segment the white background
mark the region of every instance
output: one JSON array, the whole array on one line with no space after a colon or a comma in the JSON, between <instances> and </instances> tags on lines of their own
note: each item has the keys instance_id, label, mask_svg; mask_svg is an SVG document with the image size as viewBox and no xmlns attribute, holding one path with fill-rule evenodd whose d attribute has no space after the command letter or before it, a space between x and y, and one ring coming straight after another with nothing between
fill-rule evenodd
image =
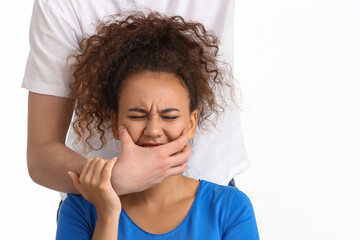
<instances>
[{"instance_id":1,"label":"white background","mask_svg":"<svg viewBox=\"0 0 360 240\"><path fill-rule=\"evenodd\" d=\"M336 240L341 239L360 240L360 73L360 1L350 0L262 0L237 1L235 21L235 75L240 82L243 96L241 113L245 142L252 167L246 172L235 178L238 187L249 195L254 204L261 240ZM27 106L27 91L20 88L29 47L28 42L28 30L33 2L29 0L0 1L0 37L1 115L1 192L0 203L1 224L0 239L53 239L56 231L56 210L60 198L58 194L33 183L27 174L26 157Z\"/></svg>"}]
</instances>

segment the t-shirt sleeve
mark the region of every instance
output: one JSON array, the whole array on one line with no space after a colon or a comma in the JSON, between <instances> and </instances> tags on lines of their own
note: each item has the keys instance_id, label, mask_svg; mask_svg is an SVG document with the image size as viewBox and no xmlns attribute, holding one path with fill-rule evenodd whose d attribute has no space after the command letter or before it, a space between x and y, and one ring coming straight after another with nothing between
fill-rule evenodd
<instances>
[{"instance_id":1,"label":"t-shirt sleeve","mask_svg":"<svg viewBox=\"0 0 360 240\"><path fill-rule=\"evenodd\" d=\"M228 218L227 223L221 240L259 240L259 236L254 212L252 205L249 198L242 192L238 190L234 191L232 200L229 207Z\"/></svg>"},{"instance_id":2,"label":"t-shirt sleeve","mask_svg":"<svg viewBox=\"0 0 360 240\"><path fill-rule=\"evenodd\" d=\"M60 209L56 237L57 240L69 240L67 239L87 240L91 239L93 235L93 229L90 217L88 206L84 206L88 203L81 195L76 195L68 194L67 197L62 204Z\"/></svg>"},{"instance_id":3,"label":"t-shirt sleeve","mask_svg":"<svg viewBox=\"0 0 360 240\"><path fill-rule=\"evenodd\" d=\"M82 32L75 14L75 10L72 11L71 6L65 1L53 1L35 0L31 20L29 34L30 51L28 57L23 80L22 87L36 93L51 95L62 97L69 97L70 90L69 85L72 77L70 66L73 60L68 56L74 55L79 47L79 42L82 38Z\"/></svg>"}]
</instances>

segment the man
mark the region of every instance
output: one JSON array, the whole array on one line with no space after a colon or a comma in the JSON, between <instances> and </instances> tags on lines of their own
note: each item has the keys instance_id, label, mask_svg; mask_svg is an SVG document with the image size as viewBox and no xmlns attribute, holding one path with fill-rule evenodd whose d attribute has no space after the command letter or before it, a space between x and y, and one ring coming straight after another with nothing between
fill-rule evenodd
<instances>
[{"instance_id":1,"label":"man","mask_svg":"<svg viewBox=\"0 0 360 240\"><path fill-rule=\"evenodd\" d=\"M35 0L30 29L30 51L22 87L29 90L28 121L28 135L27 158L29 174L35 182L48 188L66 193L77 193L67 173L69 170L80 173L86 158L91 157L112 158L119 155L118 160L113 171L112 184L116 191L120 195L144 190L159 183L168 176L170 171L174 174L183 174L190 177L205 179L220 184L227 184L234 185L233 177L245 169L249 165L243 142L238 112L228 111L209 135L200 134L195 137L192 156L188 162L191 150L186 147L187 141L185 135L175 141L152 150L150 154L145 155L143 149L136 148L130 157L123 157L121 151L127 151L110 142L100 151L83 152L74 142L75 135L70 125L75 102L69 95L70 90L69 85L72 79L70 55L75 54L80 45L83 38L92 34L95 30L96 22L109 15L125 9L146 9L155 10L169 15L180 15L186 19L203 23L206 28L212 30L219 38L222 43L220 52L226 62L233 64L233 37L232 33L233 23L234 0L161 0L157 1L133 0L106 0L102 1L80 0L57 1L51 0ZM143 164L141 170L134 171L126 167L129 162ZM168 169L177 169L175 173ZM142 161L146 157L147 161Z\"/></svg>"}]
</instances>

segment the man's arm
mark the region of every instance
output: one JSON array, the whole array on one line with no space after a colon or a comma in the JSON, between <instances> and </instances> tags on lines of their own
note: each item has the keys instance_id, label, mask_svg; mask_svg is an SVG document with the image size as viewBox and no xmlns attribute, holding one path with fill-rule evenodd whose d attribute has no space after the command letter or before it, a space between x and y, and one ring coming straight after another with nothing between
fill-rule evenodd
<instances>
[{"instance_id":1,"label":"man's arm","mask_svg":"<svg viewBox=\"0 0 360 240\"><path fill-rule=\"evenodd\" d=\"M33 181L45 187L55 190L67 193L78 193L74 187L68 174L68 170L80 174L85 161L83 157L67 147L65 143L66 136L71 120L74 107L74 100L49 95L37 94L29 91L28 108L28 134L27 153L28 171ZM180 137L172 142L152 149L144 148L135 145L127 131L120 132L121 151L113 172L112 184L114 188L119 195L141 191L158 184L169 176L181 174L184 172L189 157L191 152L191 147L187 143L188 139L187 135L187 131L184 130Z\"/></svg>"},{"instance_id":2,"label":"man's arm","mask_svg":"<svg viewBox=\"0 0 360 240\"><path fill-rule=\"evenodd\" d=\"M74 107L72 99L34 93L29 91L28 104L28 131L27 154L27 161L29 174L33 181L45 187L55 190L68 193L77 193L67 173L70 170L80 173L85 160L85 158L68 148L65 144L65 139L71 120Z\"/></svg>"}]
</instances>

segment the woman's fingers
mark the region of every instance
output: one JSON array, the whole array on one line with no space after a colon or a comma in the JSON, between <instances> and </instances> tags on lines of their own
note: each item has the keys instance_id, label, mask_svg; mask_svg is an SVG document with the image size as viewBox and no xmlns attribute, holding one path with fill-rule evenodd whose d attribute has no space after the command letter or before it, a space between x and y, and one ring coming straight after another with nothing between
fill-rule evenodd
<instances>
[{"instance_id":1,"label":"woman's fingers","mask_svg":"<svg viewBox=\"0 0 360 240\"><path fill-rule=\"evenodd\" d=\"M93 159L94 158L88 158L85 163L82 169L79 180L81 182L79 183L84 183L85 177L86 176L90 165Z\"/></svg>"},{"instance_id":2,"label":"woman's fingers","mask_svg":"<svg viewBox=\"0 0 360 240\"><path fill-rule=\"evenodd\" d=\"M85 176L84 178L84 182L87 184L91 184L92 182L93 177L95 168L96 166L97 161L98 163L98 158L96 158L92 160L89 166Z\"/></svg>"},{"instance_id":3,"label":"woman's fingers","mask_svg":"<svg viewBox=\"0 0 360 240\"><path fill-rule=\"evenodd\" d=\"M68 173L72 181L73 185L78 192L82 194L82 190L81 185L80 183L78 174L74 172L70 171L68 171Z\"/></svg>"},{"instance_id":4,"label":"woman's fingers","mask_svg":"<svg viewBox=\"0 0 360 240\"><path fill-rule=\"evenodd\" d=\"M92 182L90 182L94 185L98 185L99 184L101 180L101 176L103 169L105 165L108 161L108 160L103 159L99 158L95 158L94 163L95 166L93 171Z\"/></svg>"},{"instance_id":5,"label":"woman's fingers","mask_svg":"<svg viewBox=\"0 0 360 240\"><path fill-rule=\"evenodd\" d=\"M117 160L117 158L114 158L110 160L106 163L102 172L101 178L101 182L110 182L111 180L112 171L113 167L115 164Z\"/></svg>"},{"instance_id":6,"label":"woman's fingers","mask_svg":"<svg viewBox=\"0 0 360 240\"><path fill-rule=\"evenodd\" d=\"M112 186L110 179L112 174L112 170L117 158L110 160L102 159L97 157L93 159L87 159L81 174L80 178L76 173L69 171L69 175L71 178L74 186L84 198L94 204L96 208L100 212L113 213L114 211L121 212L121 203L119 198Z\"/></svg>"},{"instance_id":7,"label":"woman's fingers","mask_svg":"<svg viewBox=\"0 0 360 240\"><path fill-rule=\"evenodd\" d=\"M69 170L69 174L73 182L75 188L79 191L80 188L87 188L91 186L98 186L102 182L106 181L110 182L113 167L116 162L117 158L109 160L102 159L97 157L98 158L91 158L87 159L82 170L80 177L75 173L70 171Z\"/></svg>"}]
</instances>

